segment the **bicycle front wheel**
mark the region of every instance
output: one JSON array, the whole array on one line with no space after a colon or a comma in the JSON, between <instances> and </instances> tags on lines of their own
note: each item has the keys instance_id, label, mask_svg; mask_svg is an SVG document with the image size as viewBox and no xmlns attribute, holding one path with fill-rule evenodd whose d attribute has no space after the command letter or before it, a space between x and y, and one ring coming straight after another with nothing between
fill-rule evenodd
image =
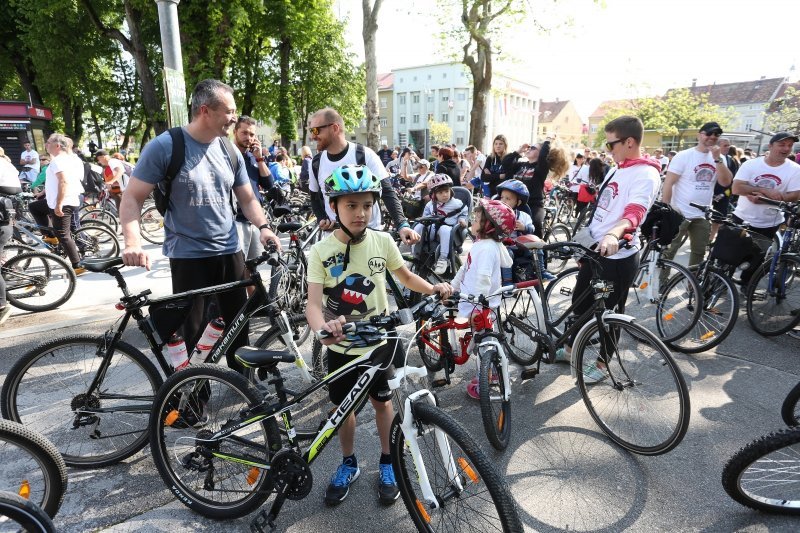
<instances>
[{"instance_id":1,"label":"bicycle front wheel","mask_svg":"<svg viewBox=\"0 0 800 533\"><path fill-rule=\"evenodd\" d=\"M539 298L536 287L516 292L512 297L504 297L499 308L500 326L504 335L504 348L508 356L519 365L528 366L537 362L541 357L543 351L541 343L533 339L539 329L539 314L534 301Z\"/></svg>"},{"instance_id":2,"label":"bicycle front wheel","mask_svg":"<svg viewBox=\"0 0 800 533\"><path fill-rule=\"evenodd\" d=\"M561 272L566 266L570 258L570 256L558 251L549 251L547 254L547 264L546 268L548 272L555 275ZM545 236L545 240L549 245L557 242L569 242L571 239L571 233L568 226L564 224L555 224L550 229Z\"/></svg>"},{"instance_id":3,"label":"bicycle front wheel","mask_svg":"<svg viewBox=\"0 0 800 533\"><path fill-rule=\"evenodd\" d=\"M800 425L800 383L799 383L793 387L782 403L781 414L783 421L789 426L796 426Z\"/></svg>"},{"instance_id":4,"label":"bicycle front wheel","mask_svg":"<svg viewBox=\"0 0 800 533\"><path fill-rule=\"evenodd\" d=\"M440 409L424 401L414 404L415 430L413 437L420 447L420 458L414 458L406 446L399 413L393 420L390 437L390 451L399 488L405 505L418 531L428 532L474 530L485 531L522 532L523 528L514 500L505 481L477 443L457 421ZM417 472L424 469L439 506L435 509L424 499Z\"/></svg>"},{"instance_id":5,"label":"bicycle front wheel","mask_svg":"<svg viewBox=\"0 0 800 533\"><path fill-rule=\"evenodd\" d=\"M164 218L158 211L154 204L149 207L144 209L140 217L140 233L144 239L153 244L162 245L164 241Z\"/></svg>"},{"instance_id":6,"label":"bicycle front wheel","mask_svg":"<svg viewBox=\"0 0 800 533\"><path fill-rule=\"evenodd\" d=\"M303 252L298 249L292 249L285 253L287 262L286 268L273 267L272 270L268 295L268 301L272 302L280 299L282 308L292 315L301 315L305 313L308 288L306 276L307 265ZM309 337L312 328L305 323L299 329L295 342L299 345L303 344Z\"/></svg>"},{"instance_id":7,"label":"bicycle front wheel","mask_svg":"<svg viewBox=\"0 0 800 533\"><path fill-rule=\"evenodd\" d=\"M153 398L162 381L157 370L144 354L125 342L117 342L105 372L101 372L101 366L106 359L107 341L105 336L76 335L46 342L26 354L13 365L2 387L0 406L4 418L20 422L49 439L62 454L67 465L75 467L99 467L114 464L134 454L147 444L147 422ZM90 393L89 388L94 380L99 381Z\"/></svg>"},{"instance_id":8,"label":"bicycle front wheel","mask_svg":"<svg viewBox=\"0 0 800 533\"><path fill-rule=\"evenodd\" d=\"M725 490L731 498L743 505L758 510L767 512L800 515L800 428L791 428L775 432L758 439L736 452L724 467L722 475L722 483Z\"/></svg>"},{"instance_id":9,"label":"bicycle front wheel","mask_svg":"<svg viewBox=\"0 0 800 533\"><path fill-rule=\"evenodd\" d=\"M508 445L511 433L510 412L510 399L505 399L506 391L505 378L499 354L495 347L489 347L479 353L480 360L479 383L479 398L483 423L487 437L494 448L503 451Z\"/></svg>"},{"instance_id":10,"label":"bicycle front wheel","mask_svg":"<svg viewBox=\"0 0 800 533\"><path fill-rule=\"evenodd\" d=\"M194 365L172 375L160 389L154 402L150 421L151 447L154 462L162 479L183 504L204 516L217 519L239 518L255 510L267 500L272 489L269 465L273 453L281 449L280 438L274 418L270 417L212 442L206 440L229 423L238 421L242 410L261 402L262 396L243 376L232 370L213 364Z\"/></svg>"},{"instance_id":11,"label":"bicycle front wheel","mask_svg":"<svg viewBox=\"0 0 800 533\"><path fill-rule=\"evenodd\" d=\"M21 496L37 505L51 517L55 516L61 506L67 487L67 475L65 463L55 446L46 439L23 425L9 420L0 420L0 463L3 467L0 471L0 491L10 492Z\"/></svg>"},{"instance_id":12,"label":"bicycle front wheel","mask_svg":"<svg viewBox=\"0 0 800 533\"><path fill-rule=\"evenodd\" d=\"M45 252L35 251L20 254L13 257L4 263L2 267L2 275L6 283L6 294L8 302L16 307L27 311L38 312L55 309L69 300L74 292L76 281L75 273L70 264L61 257Z\"/></svg>"},{"instance_id":13,"label":"bicycle front wheel","mask_svg":"<svg viewBox=\"0 0 800 533\"><path fill-rule=\"evenodd\" d=\"M777 336L792 330L800 321L800 260L789 256L781 256L773 270L771 260L762 264L754 274L748 287L748 296L746 304L746 309L748 320L755 331L764 336Z\"/></svg>"},{"instance_id":14,"label":"bicycle front wheel","mask_svg":"<svg viewBox=\"0 0 800 533\"><path fill-rule=\"evenodd\" d=\"M75 231L73 235L77 247L82 257L86 258L101 259L110 258L118 256L120 252L120 243L114 232L105 225L98 222L93 224L84 226Z\"/></svg>"},{"instance_id":15,"label":"bicycle front wheel","mask_svg":"<svg viewBox=\"0 0 800 533\"><path fill-rule=\"evenodd\" d=\"M673 449L681 442L688 428L690 413L690 402L687 386L668 349L654 334L637 324L616 318L603 318L606 333L598 334L599 326L596 320L585 335L579 339L573 351L579 389L591 416L611 440L629 451L644 455L660 455ZM607 368L601 381L591 380L586 367L597 361L603 361Z\"/></svg>"},{"instance_id":16,"label":"bicycle front wheel","mask_svg":"<svg viewBox=\"0 0 800 533\"><path fill-rule=\"evenodd\" d=\"M566 313L572 305L572 299L580 267L572 267L560 273L555 280L550 281L545 287L544 300L543 304L547 309L547 316L553 324L564 317ZM557 336L561 336L565 330L565 325L566 321L562 321L558 325L551 328L553 333Z\"/></svg>"},{"instance_id":17,"label":"bicycle front wheel","mask_svg":"<svg viewBox=\"0 0 800 533\"><path fill-rule=\"evenodd\" d=\"M24 531L28 533L55 533L56 529L50 518L38 505L15 494L3 491L0 491L0 530L5 531Z\"/></svg>"}]
</instances>

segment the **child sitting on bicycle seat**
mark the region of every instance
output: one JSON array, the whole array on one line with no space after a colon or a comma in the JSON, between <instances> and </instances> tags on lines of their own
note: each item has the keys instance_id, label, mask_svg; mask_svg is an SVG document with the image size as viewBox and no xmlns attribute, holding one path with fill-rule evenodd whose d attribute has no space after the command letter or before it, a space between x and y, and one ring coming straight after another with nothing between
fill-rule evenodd
<instances>
[{"instance_id":1,"label":"child sitting on bicycle seat","mask_svg":"<svg viewBox=\"0 0 800 533\"><path fill-rule=\"evenodd\" d=\"M467 209L462 201L454 197L452 191L453 183L451 177L445 174L436 174L427 181L427 186L429 190L431 199L426 205L423 212L423 217L436 216L446 216L442 226L430 225L430 233L422 237L431 240L438 234L440 248L439 257L433 269L437 275L444 274L448 266L450 239L453 227L457 224L466 228L468 216ZM424 224L417 224L415 228L416 233L423 234Z\"/></svg>"},{"instance_id":2,"label":"child sitting on bicycle seat","mask_svg":"<svg viewBox=\"0 0 800 533\"><path fill-rule=\"evenodd\" d=\"M469 252L466 260L453 279L453 288L465 295L484 295L493 293L501 287L501 268L511 268L512 258L501 241L503 237L509 235L514 231L516 220L514 213L508 206L497 200L481 199L475 211L471 230L476 239ZM475 320L482 310L469 302L461 301L458 306L459 316ZM467 394L474 399L479 399L478 380L477 375L467 386ZM500 306L500 296L491 299L488 304L493 310Z\"/></svg>"},{"instance_id":3,"label":"child sitting on bicycle seat","mask_svg":"<svg viewBox=\"0 0 800 533\"><path fill-rule=\"evenodd\" d=\"M310 328L331 332L332 336L320 341L327 346L328 373L333 372L351 360L369 352L376 347L352 348L342 332L342 324L385 313L388 306L385 278L387 269L393 272L401 284L414 291L427 294L438 292L445 298L453 292L448 283L432 285L407 269L396 244L388 233L368 231L373 205L379 199L381 188L380 180L366 166L348 165L336 169L325 181L326 192L340 227L311 248L308 263L308 301L306 314ZM373 384L369 394L375 413L381 448L378 491L380 502L392 505L399 494L390 459L389 434L394 415L387 379L382 373ZM326 504L335 505L346 499L350 486L359 476L360 472L354 452L354 442L356 422L354 413L343 424L338 432L344 460L332 478L325 494ZM359 372L350 372L329 384L329 395L332 402L339 406L356 383ZM378 350L394 350L395 343L384 343Z\"/></svg>"}]
</instances>

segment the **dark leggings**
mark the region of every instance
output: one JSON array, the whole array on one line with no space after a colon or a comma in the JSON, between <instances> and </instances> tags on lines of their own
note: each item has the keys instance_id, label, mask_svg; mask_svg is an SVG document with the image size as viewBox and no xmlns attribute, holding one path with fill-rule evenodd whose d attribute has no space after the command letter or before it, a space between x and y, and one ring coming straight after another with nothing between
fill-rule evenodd
<instances>
[{"instance_id":1,"label":"dark leggings","mask_svg":"<svg viewBox=\"0 0 800 533\"><path fill-rule=\"evenodd\" d=\"M534 227L534 235L540 238L543 238L543 225L545 214L545 209L543 205L539 202L532 202L528 204L531 211L531 216Z\"/></svg>"},{"instance_id":2,"label":"dark leggings","mask_svg":"<svg viewBox=\"0 0 800 533\"><path fill-rule=\"evenodd\" d=\"M757 237L753 238L753 251L744 257L743 262L749 262L749 267L741 272L742 287L747 287L751 278L763 261L763 256L777 232L780 225L772 227L762 228L749 227L749 231L766 237L766 239L761 239ZM736 215L732 215L733 222L741 225L744 221Z\"/></svg>"},{"instance_id":3,"label":"dark leggings","mask_svg":"<svg viewBox=\"0 0 800 533\"><path fill-rule=\"evenodd\" d=\"M170 258L173 294L244 279L245 275L244 258L242 252L232 254L201 258L183 259ZM193 348L209 321L218 316L223 316L226 326L230 324L246 301L246 293L244 287L210 296L196 296L191 311L182 327L182 333L189 351ZM247 324L234 341L226 354L227 364L232 369L243 372L243 367L234 359L235 350L249 343L249 327ZM213 313L208 312L213 301L215 308Z\"/></svg>"},{"instance_id":4,"label":"dark leggings","mask_svg":"<svg viewBox=\"0 0 800 533\"><path fill-rule=\"evenodd\" d=\"M62 216L57 216L54 211L48 207L45 198L29 203L29 209L41 231L43 236L53 236L53 233L57 237L73 267L76 267L80 261L80 255L77 247L72 237L73 221L73 213L78 210L78 206L62 206ZM52 220L52 231L48 229Z\"/></svg>"}]
</instances>

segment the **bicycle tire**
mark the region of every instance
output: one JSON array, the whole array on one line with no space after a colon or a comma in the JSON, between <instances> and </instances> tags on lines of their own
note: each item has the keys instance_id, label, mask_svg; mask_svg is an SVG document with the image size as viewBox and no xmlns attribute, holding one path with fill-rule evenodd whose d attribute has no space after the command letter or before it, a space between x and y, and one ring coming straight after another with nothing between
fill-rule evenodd
<instances>
[{"instance_id":1,"label":"bicycle tire","mask_svg":"<svg viewBox=\"0 0 800 533\"><path fill-rule=\"evenodd\" d=\"M120 243L115 233L105 225L100 226L100 223L95 223L80 228L73 233L73 237L78 248L82 258L106 259L119 256L120 250Z\"/></svg>"},{"instance_id":2,"label":"bicycle tire","mask_svg":"<svg viewBox=\"0 0 800 533\"><path fill-rule=\"evenodd\" d=\"M557 242L569 242L572 237L569 227L565 224L559 223L551 226L545 236L545 241L549 244ZM553 252L547 252L547 263L546 268L551 274L556 275L563 271L569 261L569 257L554 254Z\"/></svg>"},{"instance_id":3,"label":"bicycle tire","mask_svg":"<svg viewBox=\"0 0 800 533\"><path fill-rule=\"evenodd\" d=\"M551 323L562 317L572 304L572 299L577 278L580 267L572 267L563 271L553 280L548 283L545 287L543 306L547 307L547 315ZM550 332L557 336L561 336L565 329L565 322L561 322L558 326L549 327Z\"/></svg>"},{"instance_id":4,"label":"bicycle tire","mask_svg":"<svg viewBox=\"0 0 800 533\"><path fill-rule=\"evenodd\" d=\"M539 297L535 287L517 292L512 298L504 297L498 310L499 326L503 333L503 347L510 359L522 366L528 366L537 362L541 357L543 350L542 344L532 339L539 327L537 312L532 298Z\"/></svg>"},{"instance_id":5,"label":"bicycle tire","mask_svg":"<svg viewBox=\"0 0 800 533\"><path fill-rule=\"evenodd\" d=\"M418 531L426 532L441 531L461 531L460 527L481 530L501 530L505 532L522 532L523 528L517 507L505 480L471 435L450 415L423 400L414 404L413 409L417 431L415 436L419 444L424 466L436 497L443 504L437 509L430 509L424 502L413 459L409 456L401 426L400 414L396 415L390 430L390 452L399 489L406 507ZM459 476L464 490L460 494L447 473L447 466L443 462L435 439L436 433L444 437L459 468Z\"/></svg>"},{"instance_id":6,"label":"bicycle tire","mask_svg":"<svg viewBox=\"0 0 800 533\"><path fill-rule=\"evenodd\" d=\"M148 358L133 346L122 341L117 342L111 363L103 378L101 386L102 394L85 395L85 388L93 379L103 358L97 355L98 350L105 350L106 336L75 335L47 341L25 354L12 366L0 391L0 409L4 418L20 422L48 438L62 454L67 465L80 468L99 467L115 464L141 450L148 443L147 420L152 399L162 382L159 372ZM94 409L101 407L108 408L121 405L136 407L136 413L132 410L106 412L82 417L77 427L72 427L77 421L76 412L82 405Z\"/></svg>"},{"instance_id":7,"label":"bicycle tire","mask_svg":"<svg viewBox=\"0 0 800 533\"><path fill-rule=\"evenodd\" d=\"M6 282L6 296L9 303L20 309L33 312L39 312L53 310L67 302L73 295L76 284L76 278L75 271L67 261L60 257L47 252L34 251L17 255L4 263L2 267L2 275Z\"/></svg>"},{"instance_id":8,"label":"bicycle tire","mask_svg":"<svg viewBox=\"0 0 800 533\"><path fill-rule=\"evenodd\" d=\"M57 448L44 437L21 424L10 420L0 420L0 464L4 465L0 473L0 491L15 493L34 503L52 518L56 515L64 499L68 482L66 465Z\"/></svg>"},{"instance_id":9,"label":"bicycle tire","mask_svg":"<svg viewBox=\"0 0 800 533\"><path fill-rule=\"evenodd\" d=\"M155 205L151 206L143 210L140 216L140 235L147 241L156 245L162 245L165 237L164 230L164 218L158 211Z\"/></svg>"},{"instance_id":10,"label":"bicycle tire","mask_svg":"<svg viewBox=\"0 0 800 533\"><path fill-rule=\"evenodd\" d=\"M789 426L796 426L800 425L800 411L798 403L800 400L800 382L790 390L790 391L782 403L781 414L783 421Z\"/></svg>"},{"instance_id":11,"label":"bicycle tire","mask_svg":"<svg viewBox=\"0 0 800 533\"><path fill-rule=\"evenodd\" d=\"M2 253L0 256L0 266L15 256L23 253L36 251L36 249L30 246L14 241L10 241L4 245Z\"/></svg>"},{"instance_id":12,"label":"bicycle tire","mask_svg":"<svg viewBox=\"0 0 800 533\"><path fill-rule=\"evenodd\" d=\"M609 378L589 385L584 378L583 366L602 357L597 335L599 326L595 320L584 334L579 333L572 353L575 364L578 386L589 413L604 433L613 441L625 449L641 455L660 455L672 450L681 442L688 428L690 415L690 403L688 390L682 375L666 346L657 336L640 325L619 318L607 317L602 320L610 332L606 338L614 343L615 352L607 361Z\"/></svg>"},{"instance_id":13,"label":"bicycle tire","mask_svg":"<svg viewBox=\"0 0 800 533\"><path fill-rule=\"evenodd\" d=\"M239 518L257 509L268 499L272 489L270 471L216 457L205 457L197 455L197 438L218 431L226 422L238 418L242 409L262 402L263 396L245 377L230 369L214 364L191 365L169 377L156 395L150 419L151 447L153 460L162 479L182 504L204 516L217 519ZM220 439L215 445L215 454L231 453L236 444L240 444L252 460L268 464L273 454L281 449L280 435L274 417L268 417L260 423L251 425L246 430L251 442L243 444L246 438L240 430L233 439ZM175 421L168 425L185 390L200 387L209 396L198 413L191 399ZM187 460L191 456L205 467L202 471L194 470ZM203 426L196 428L188 424L194 422ZM222 501L230 493L231 500ZM176 420L184 420L184 424L178 424Z\"/></svg>"},{"instance_id":14,"label":"bicycle tire","mask_svg":"<svg viewBox=\"0 0 800 533\"><path fill-rule=\"evenodd\" d=\"M36 504L12 493L0 491L0 516L4 516L16 523L23 529L18 531L24 531L28 533L55 533L56 529L50 517Z\"/></svg>"},{"instance_id":15,"label":"bicycle tire","mask_svg":"<svg viewBox=\"0 0 800 533\"><path fill-rule=\"evenodd\" d=\"M761 437L738 450L727 462L722 473L722 485L729 496L744 506L764 512L796 515L800 515L800 475L800 428L788 428Z\"/></svg>"},{"instance_id":16,"label":"bicycle tire","mask_svg":"<svg viewBox=\"0 0 800 533\"><path fill-rule=\"evenodd\" d=\"M625 306L626 313L636 318L638 323L650 331L657 332L661 340L670 341L679 339L689 332L699 319L702 311L702 295L696 279L688 269L672 261L659 258L656 262L655 268L656 272L650 273L650 262L646 260L642 261L633 279ZM656 287L649 287L650 283L654 283Z\"/></svg>"},{"instance_id":17,"label":"bicycle tire","mask_svg":"<svg viewBox=\"0 0 800 533\"><path fill-rule=\"evenodd\" d=\"M92 224L96 222L100 222L106 225L116 233L119 233L119 219L115 214L107 210L87 210L79 215L80 225Z\"/></svg>"},{"instance_id":18,"label":"bicycle tire","mask_svg":"<svg viewBox=\"0 0 800 533\"><path fill-rule=\"evenodd\" d=\"M499 354L494 346L488 346L480 355L480 367L478 384L480 405L483 424L487 437L494 448L501 451L506 449L509 443L511 434L510 405L510 399L506 400L503 396L506 394L504 376ZM499 410L495 407L499 405Z\"/></svg>"},{"instance_id":19,"label":"bicycle tire","mask_svg":"<svg viewBox=\"0 0 800 533\"><path fill-rule=\"evenodd\" d=\"M800 322L800 260L790 256L781 256L776 265L774 270L771 269L772 259L762 264L753 275L747 290L746 312L749 323L754 330L761 335L769 337L781 335L795 328ZM771 271L774 275L774 281L775 287L771 295L769 289L769 279ZM762 301L765 305L761 306Z\"/></svg>"},{"instance_id":20,"label":"bicycle tire","mask_svg":"<svg viewBox=\"0 0 800 533\"><path fill-rule=\"evenodd\" d=\"M290 249L284 254L287 259L287 268L272 268L268 293L268 301L273 302L282 298L281 307L292 315L304 314L307 302L308 284L306 276L307 264L303 252L296 249ZM307 340L312 330L307 324L297 331L296 344L301 345ZM292 265L297 265L293 270Z\"/></svg>"},{"instance_id":21,"label":"bicycle tire","mask_svg":"<svg viewBox=\"0 0 800 533\"><path fill-rule=\"evenodd\" d=\"M703 300L703 310L694 326L682 337L676 340L666 341L667 347L680 352L694 354L708 350L718 345L725 340L733 329L738 318L739 310L739 297L737 288L728 277L714 269L710 269L706 275L698 278L698 282Z\"/></svg>"}]
</instances>

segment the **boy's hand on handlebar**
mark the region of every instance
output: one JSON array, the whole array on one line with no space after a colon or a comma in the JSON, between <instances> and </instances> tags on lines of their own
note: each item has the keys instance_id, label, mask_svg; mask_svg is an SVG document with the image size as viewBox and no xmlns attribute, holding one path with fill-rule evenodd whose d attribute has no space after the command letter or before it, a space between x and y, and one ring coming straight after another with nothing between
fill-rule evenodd
<instances>
[{"instance_id":1,"label":"boy's hand on handlebar","mask_svg":"<svg viewBox=\"0 0 800 533\"><path fill-rule=\"evenodd\" d=\"M453 287L448 283L441 283L433 285L432 289L432 293L438 293L442 300L449 298L453 293Z\"/></svg>"},{"instance_id":2,"label":"boy's hand on handlebar","mask_svg":"<svg viewBox=\"0 0 800 533\"><path fill-rule=\"evenodd\" d=\"M320 340L321 344L326 345L336 344L344 339L345 335L342 328L346 321L344 316L340 316L335 319L329 321L323 324L322 328L330 333L331 336L321 339Z\"/></svg>"}]
</instances>

